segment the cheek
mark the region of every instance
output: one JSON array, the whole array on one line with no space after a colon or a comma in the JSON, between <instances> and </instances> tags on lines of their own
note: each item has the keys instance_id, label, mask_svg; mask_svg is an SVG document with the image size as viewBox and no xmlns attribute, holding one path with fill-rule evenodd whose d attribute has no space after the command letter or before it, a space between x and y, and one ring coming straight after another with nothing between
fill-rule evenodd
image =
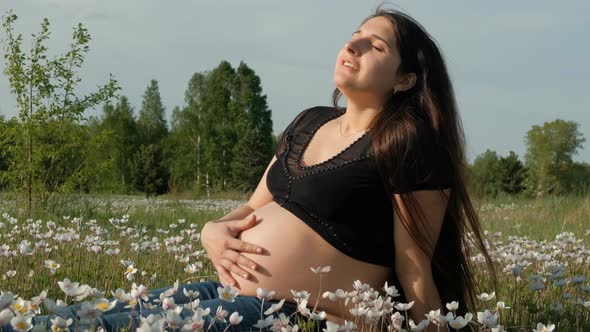
<instances>
[{"instance_id":1,"label":"cheek","mask_svg":"<svg viewBox=\"0 0 590 332\"><path fill-rule=\"evenodd\" d=\"M374 66L371 71L375 81L378 85L387 87L392 86L395 79L395 75L396 69L395 64L391 61L381 61Z\"/></svg>"}]
</instances>

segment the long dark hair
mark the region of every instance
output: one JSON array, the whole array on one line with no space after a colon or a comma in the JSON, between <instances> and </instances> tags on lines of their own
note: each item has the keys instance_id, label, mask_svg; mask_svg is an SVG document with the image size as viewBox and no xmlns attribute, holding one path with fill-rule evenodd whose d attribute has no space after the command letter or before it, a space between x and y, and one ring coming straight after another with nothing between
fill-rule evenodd
<instances>
[{"instance_id":1,"label":"long dark hair","mask_svg":"<svg viewBox=\"0 0 590 332\"><path fill-rule=\"evenodd\" d=\"M404 206L408 211L411 220L402 220L404 226L425 254L432 257L431 270L442 301L441 313L445 311L445 303L460 301L458 315L463 315L468 311L475 312L476 295L475 282L472 271L470 243L484 255L492 279L493 287L497 290L497 280L495 268L486 249L479 220L466 189L466 177L465 138L452 86L443 57L435 41L418 22L409 16L396 10L379 8L363 22L375 17L385 17L392 23L396 36L396 46L402 60L397 75L415 73L417 78L413 88L390 95L370 126L370 132L375 158L396 211L400 212L400 206L393 198L394 188L407 186L408 172L421 175L425 181L441 169L451 189L443 224L438 240L429 235L421 209L411 193L399 195ZM342 95L337 87L333 94L333 105L338 108L338 101Z\"/></svg>"}]
</instances>

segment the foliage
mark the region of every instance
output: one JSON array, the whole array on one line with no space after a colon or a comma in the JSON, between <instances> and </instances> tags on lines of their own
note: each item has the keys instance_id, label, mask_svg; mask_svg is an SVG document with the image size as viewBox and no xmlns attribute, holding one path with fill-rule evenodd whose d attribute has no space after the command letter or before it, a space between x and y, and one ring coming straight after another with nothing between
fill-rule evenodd
<instances>
[{"instance_id":1,"label":"foliage","mask_svg":"<svg viewBox=\"0 0 590 332\"><path fill-rule=\"evenodd\" d=\"M140 146L132 161L131 166L133 181L135 188L145 193L147 198L148 196L156 194L164 194L168 188L168 178L169 176L163 160L162 151L160 147L153 144Z\"/></svg>"},{"instance_id":2,"label":"foliage","mask_svg":"<svg viewBox=\"0 0 590 332\"><path fill-rule=\"evenodd\" d=\"M108 83L99 87L97 91L83 96L76 95L76 89L81 80L77 73L81 67L89 50L90 35L85 27L80 23L74 29L68 51L64 54L50 59L45 44L50 39L49 22L46 18L42 21L40 31L32 36L32 45L28 54L21 49L22 35L15 32L14 25L18 17L9 11L3 21L5 66L3 73L7 76L12 93L16 96L18 111L17 125L11 126L9 131L2 136L7 136L14 144L10 152L12 160L5 174L13 190L17 191L27 204L27 210L31 211L34 198L43 201L54 192L61 190L70 177L79 177L84 164L82 160L71 157L84 143L84 136L76 134L77 126L83 118L83 111L112 98L118 89L117 83L111 75Z\"/></svg>"},{"instance_id":3,"label":"foliage","mask_svg":"<svg viewBox=\"0 0 590 332\"><path fill-rule=\"evenodd\" d=\"M572 183L567 181L568 175L573 165L573 157L582 146L585 139L579 130L579 123L557 119L550 122L546 122L541 126L535 125L527 132L526 137L527 152L525 157L526 165L529 170L529 174L526 185L529 193L536 196L552 193L558 194L567 192L572 190Z\"/></svg>"}]
</instances>

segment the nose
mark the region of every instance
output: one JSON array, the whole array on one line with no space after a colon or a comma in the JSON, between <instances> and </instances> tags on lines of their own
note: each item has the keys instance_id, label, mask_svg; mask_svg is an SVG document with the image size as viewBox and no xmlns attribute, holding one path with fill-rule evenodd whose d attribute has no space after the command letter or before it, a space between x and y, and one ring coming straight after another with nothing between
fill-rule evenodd
<instances>
[{"instance_id":1,"label":"nose","mask_svg":"<svg viewBox=\"0 0 590 332\"><path fill-rule=\"evenodd\" d=\"M353 42L355 41L350 41L345 44L345 48L348 53L356 56L360 55L360 49L358 43Z\"/></svg>"}]
</instances>

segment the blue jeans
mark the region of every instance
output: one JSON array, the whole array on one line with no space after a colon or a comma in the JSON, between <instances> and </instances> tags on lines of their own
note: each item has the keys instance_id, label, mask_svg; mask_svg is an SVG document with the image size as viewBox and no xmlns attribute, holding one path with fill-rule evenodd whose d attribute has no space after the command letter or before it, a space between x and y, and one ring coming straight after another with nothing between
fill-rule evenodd
<instances>
[{"instance_id":1,"label":"blue jeans","mask_svg":"<svg viewBox=\"0 0 590 332\"><path fill-rule=\"evenodd\" d=\"M236 310L243 319L240 324L228 327L227 331L259 331L253 326L260 319L264 319L267 315L261 315L261 309L262 301L256 297L238 295L233 302L224 301L219 299L217 287L224 287L218 282L210 281L180 285L176 294L172 296L176 304L180 306L189 303L190 299L184 295L183 289L198 291L200 300L199 307L204 309L209 308L210 314L203 317L205 332L213 320L211 331L223 331L229 324L229 316ZM118 303L114 308L106 312L95 321L95 327L102 326L107 331L118 331L132 324L132 331L140 325L140 314L138 308L131 313L126 307L127 303ZM297 310L297 303L285 301L281 309L272 315L276 318L281 313L288 317L292 326L296 321L296 317L300 314L294 314ZM215 319L215 314L219 305L228 312L225 323ZM51 331L51 316L40 316L34 318L33 323L38 324L46 321L46 328ZM150 291L149 304L159 298L161 293L171 288L167 287ZM68 305L67 318L75 318L75 312L80 309L80 304ZM145 317L163 312L162 307L149 310L142 310L141 315ZM280 302L275 300L264 301L262 312L266 311L271 305ZM190 318L193 314L188 310L184 309L181 315L185 318ZM11 325L3 327L5 332L12 331ZM74 332L76 323L74 319L74 323L70 326L70 330ZM320 323L320 330L325 327L325 320ZM310 319L299 315L305 321Z\"/></svg>"}]
</instances>

